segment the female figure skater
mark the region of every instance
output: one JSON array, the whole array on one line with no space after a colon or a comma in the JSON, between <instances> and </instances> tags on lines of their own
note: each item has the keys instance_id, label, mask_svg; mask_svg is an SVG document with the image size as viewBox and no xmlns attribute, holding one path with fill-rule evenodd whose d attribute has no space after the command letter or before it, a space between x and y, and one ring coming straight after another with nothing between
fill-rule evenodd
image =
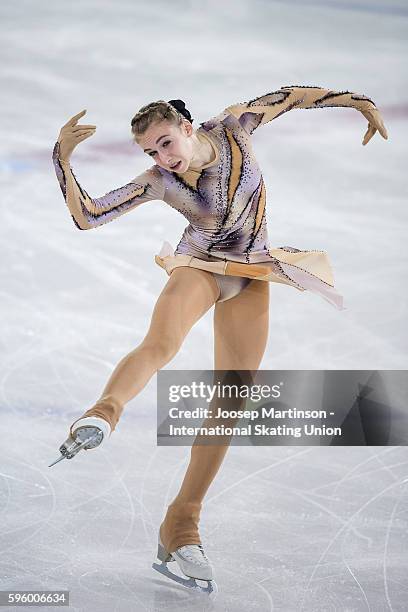
<instances>
[{"instance_id":1,"label":"female figure skater","mask_svg":"<svg viewBox=\"0 0 408 612\"><path fill-rule=\"evenodd\" d=\"M288 284L301 291L308 290L317 293L337 308L342 309L342 297L335 291L329 261L326 252L303 250L293 247L270 248L267 231L264 182L251 145L251 136L255 129L292 109L303 109L347 106L359 110L369 122L362 144L367 144L377 130L386 139L387 133L376 105L369 98L346 91L334 91L318 87L287 86L252 100L227 107L217 116L200 124L197 130L192 128L193 119L181 100L152 102L141 108L131 121L131 130L135 141L155 164L125 185L98 198L91 198L77 181L70 165L70 155L77 144L94 134L96 126L77 124L85 110L72 117L62 128L53 151L53 163L62 192L76 227L83 230L99 227L151 200L163 200L186 217L189 222L175 251L166 242L155 261L166 270L169 278L155 305L148 331L142 342L119 362L96 403L70 427L70 437L60 448L63 457L71 458L82 448L94 448L114 430L125 405L141 391L154 374L176 355L190 329L214 304L214 370L258 370L267 342L269 306L269 281ZM159 530L158 555L162 563L175 559L186 576L211 581L214 573L202 547L198 526L203 499L221 464L229 445L200 445L195 442L191 449L190 462L178 494L169 506Z\"/></svg>"}]
</instances>

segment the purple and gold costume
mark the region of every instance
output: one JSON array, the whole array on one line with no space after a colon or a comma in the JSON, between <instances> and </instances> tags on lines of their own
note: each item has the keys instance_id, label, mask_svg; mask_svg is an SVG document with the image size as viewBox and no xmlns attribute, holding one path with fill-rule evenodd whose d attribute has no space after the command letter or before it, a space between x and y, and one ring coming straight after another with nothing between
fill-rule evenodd
<instances>
[{"instance_id":1,"label":"purple and gold costume","mask_svg":"<svg viewBox=\"0 0 408 612\"><path fill-rule=\"evenodd\" d=\"M214 272L221 288L220 301L235 295L247 285L252 278L291 285L302 291L307 290L317 293L336 307L343 310L342 297L334 288L332 272L326 252L318 250L303 250L286 246L272 249L269 245L266 217L266 192L262 174L252 150L251 136L256 128L295 108L351 107L361 110L377 107L369 98L349 92L337 92L317 87L288 86L249 101L228 106L217 116L200 124L195 134L202 142L209 141L213 150L213 160L197 169L190 168L184 173L171 172L155 164L125 185L98 198L91 198L78 182L68 161L60 159L58 141L53 149L53 161L58 180L75 225L80 229L90 229L107 223L147 201L162 200L185 216L189 222L174 252L169 244L165 243L155 261L169 273L179 265L196 267ZM234 267L234 262L244 265ZM223 294L223 275L225 279Z\"/></svg>"}]
</instances>

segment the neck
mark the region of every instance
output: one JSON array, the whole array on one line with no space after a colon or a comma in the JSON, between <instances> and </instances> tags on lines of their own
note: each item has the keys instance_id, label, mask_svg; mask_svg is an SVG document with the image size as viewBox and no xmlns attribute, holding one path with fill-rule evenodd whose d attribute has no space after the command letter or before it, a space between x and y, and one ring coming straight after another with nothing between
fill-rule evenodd
<instances>
[{"instance_id":1,"label":"neck","mask_svg":"<svg viewBox=\"0 0 408 612\"><path fill-rule=\"evenodd\" d=\"M193 150L193 155L190 161L190 167L198 167L205 164L209 162L211 158L212 149L208 144L201 141L195 133L191 136L192 140Z\"/></svg>"}]
</instances>

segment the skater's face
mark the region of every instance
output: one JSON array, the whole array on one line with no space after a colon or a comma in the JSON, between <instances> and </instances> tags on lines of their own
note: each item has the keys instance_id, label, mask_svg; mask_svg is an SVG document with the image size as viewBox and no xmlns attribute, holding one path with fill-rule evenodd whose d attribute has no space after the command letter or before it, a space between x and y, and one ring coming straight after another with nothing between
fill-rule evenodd
<instances>
[{"instance_id":1,"label":"skater's face","mask_svg":"<svg viewBox=\"0 0 408 612\"><path fill-rule=\"evenodd\" d=\"M181 127L166 120L154 123L150 126L143 135L138 136L138 143L147 155L151 157L156 164L167 170L177 172L186 172L193 157L195 140L192 126L190 122L183 122ZM179 163L177 167L173 167L175 163Z\"/></svg>"}]
</instances>

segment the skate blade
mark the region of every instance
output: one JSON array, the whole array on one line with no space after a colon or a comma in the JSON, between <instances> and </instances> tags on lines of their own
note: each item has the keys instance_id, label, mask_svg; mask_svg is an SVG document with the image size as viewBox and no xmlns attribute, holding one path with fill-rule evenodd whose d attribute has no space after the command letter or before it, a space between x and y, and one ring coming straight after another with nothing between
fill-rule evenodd
<instances>
[{"instance_id":1,"label":"skate blade","mask_svg":"<svg viewBox=\"0 0 408 612\"><path fill-rule=\"evenodd\" d=\"M207 583L207 587L197 584L196 580L200 580L193 578L185 578L178 576L169 570L165 562L160 563L162 564L153 563L151 567L163 575L180 584L185 587L189 588L197 592L203 593L207 595L213 600L218 592L218 588L216 582L213 580L202 580Z\"/></svg>"},{"instance_id":2,"label":"skate blade","mask_svg":"<svg viewBox=\"0 0 408 612\"><path fill-rule=\"evenodd\" d=\"M60 461L64 459L72 459L80 450L85 448L87 451L87 446L90 442L92 448L93 444L100 439L99 433L95 432L83 440L78 436L75 441L70 435L64 443L60 448L61 456L51 464L47 467L51 467ZM84 430L86 428L81 428ZM97 445L99 445L99 441Z\"/></svg>"},{"instance_id":3,"label":"skate blade","mask_svg":"<svg viewBox=\"0 0 408 612\"><path fill-rule=\"evenodd\" d=\"M57 463L66 458L64 455L61 455L61 456L48 466L48 467L52 467L53 466Z\"/></svg>"}]
</instances>

